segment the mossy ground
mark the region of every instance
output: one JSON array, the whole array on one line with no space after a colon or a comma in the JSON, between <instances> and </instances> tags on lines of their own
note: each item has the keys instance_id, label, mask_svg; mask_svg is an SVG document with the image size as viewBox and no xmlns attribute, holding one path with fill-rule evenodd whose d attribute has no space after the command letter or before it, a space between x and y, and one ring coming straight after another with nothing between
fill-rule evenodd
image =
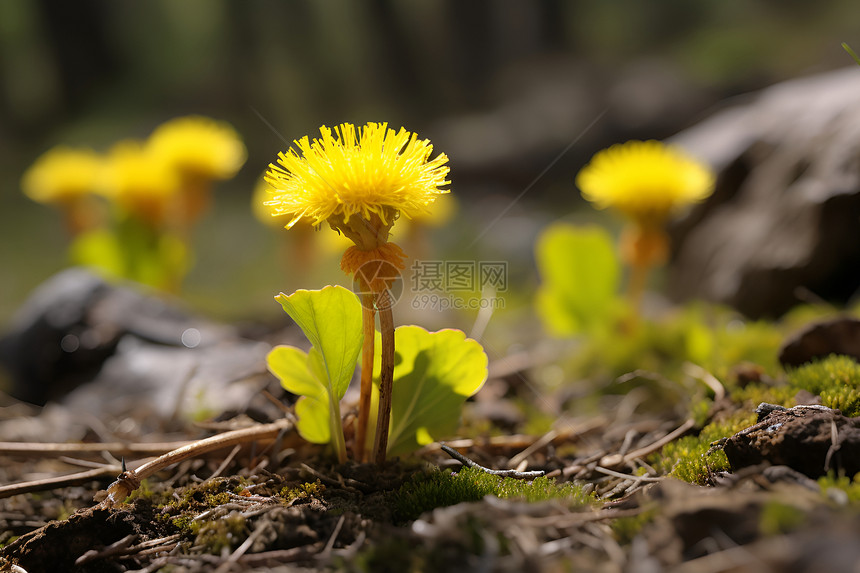
<instances>
[{"instance_id":1,"label":"mossy ground","mask_svg":"<svg viewBox=\"0 0 860 573\"><path fill-rule=\"evenodd\" d=\"M128 520L139 539L135 548L164 539L163 552L176 555L159 570L206 571L243 548L245 569L276 564L285 557L306 567L324 567L355 571L408 571L480 567L482 563L510 563L513 571L535 561L569 569L587 568L588 563L630 559L636 543L657 551L664 539L678 539L682 548L691 522L723 527L725 515L734 523L746 523L749 539L798 538L811 533L807 521L832 510L849 520L860 500L860 485L849 476L834 475L811 483L781 483L787 495L756 482L764 498L738 502L738 492L720 483L731 472L726 457L714 444L756 422L755 408L761 401L788 407L810 399L857 416L860 366L848 357L832 357L785 372L775 363L780 328L762 323L729 326L733 319L690 311L679 315L667 333L648 325L624 345L593 346L575 360L554 365L563 378L579 381L574 393L563 386L543 387L527 373L497 382L498 400L518 416L473 418L477 403L467 409L461 435L472 440L465 453L484 465L503 469L543 436L549 440L524 457L527 469L542 468L553 476L527 480L504 478L455 465L441 452L428 450L409 460L395 460L383 467L357 464L334 465L324 451L312 449L293 454L277 465L240 457L223 469L224 477L206 479L221 461L197 460L189 466L161 473L145 481L113 517ZM26 502L65 524L85 524L92 492L104 483L73 490L33 495ZM688 419L695 421L692 430L645 457L607 468L598 466L618 452L646 447ZM10 499L4 507L9 532L0 539L11 552L15 537L29 531L23 520L10 519L17 507ZM709 385L684 364L692 362L717 378L726 391L719 400ZM113 558L118 565L141 569L154 562L136 553ZM689 482L695 494L679 494L666 483ZM663 565L680 564L685 556L661 554ZM62 526L43 536L46 544L62 538ZM688 499L715 499L714 507L698 508ZM648 364L649 368L617 374L635 364Z\"/></svg>"},{"instance_id":2,"label":"mossy ground","mask_svg":"<svg viewBox=\"0 0 860 573\"><path fill-rule=\"evenodd\" d=\"M539 477L530 481L492 475L475 468L462 468L456 472L433 470L416 474L390 495L394 508L394 517L397 522L407 522L418 518L421 514L439 507L444 507L464 502L473 502L478 501L489 495L504 499L516 499L532 503L541 501L556 500L570 507L582 506L596 502L596 498L591 494L585 492L582 487L569 483L560 483L545 477Z\"/></svg>"},{"instance_id":3,"label":"mossy ground","mask_svg":"<svg viewBox=\"0 0 860 573\"><path fill-rule=\"evenodd\" d=\"M705 423L695 435L685 436L665 446L660 453L653 456L652 461L660 470L685 481L701 485L710 484L715 473L729 471L728 460L719 448L713 447L720 439L729 437L756 422L755 408L762 402L787 407L792 407L799 404L798 397L817 399L821 405L842 411L846 416L853 417L860 415L860 365L855 359L846 356L832 355L794 369L789 369L786 376L777 384L756 382L730 388L722 413Z\"/></svg>"}]
</instances>

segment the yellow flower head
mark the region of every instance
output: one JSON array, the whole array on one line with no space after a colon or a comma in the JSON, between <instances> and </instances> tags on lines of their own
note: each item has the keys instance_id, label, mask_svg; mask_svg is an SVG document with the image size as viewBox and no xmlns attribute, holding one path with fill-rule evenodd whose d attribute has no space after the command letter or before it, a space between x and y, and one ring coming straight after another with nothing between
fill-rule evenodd
<instances>
[{"instance_id":1,"label":"yellow flower head","mask_svg":"<svg viewBox=\"0 0 860 573\"><path fill-rule=\"evenodd\" d=\"M438 197L434 203L434 207L432 211L425 211L416 213L411 217L413 222L426 227L435 228L442 227L449 223L456 214L459 206L455 197L449 193Z\"/></svg>"},{"instance_id":2,"label":"yellow flower head","mask_svg":"<svg viewBox=\"0 0 860 573\"><path fill-rule=\"evenodd\" d=\"M63 203L96 192L103 163L102 159L95 151L85 148L55 147L38 158L22 177L21 185L25 194L33 200L42 203Z\"/></svg>"},{"instance_id":3,"label":"yellow flower head","mask_svg":"<svg viewBox=\"0 0 860 573\"><path fill-rule=\"evenodd\" d=\"M105 178L105 194L129 213L153 224L163 223L170 216L172 209L176 204L179 187L178 175L172 167L162 161L137 141L126 140L116 144L109 152Z\"/></svg>"},{"instance_id":4,"label":"yellow flower head","mask_svg":"<svg viewBox=\"0 0 860 573\"><path fill-rule=\"evenodd\" d=\"M279 153L278 166L271 163L265 178L272 188L270 200L266 202L274 215L291 215L288 229L304 216L315 225L332 217L346 222L355 214L369 221L374 215L389 226L400 212L409 217L422 211L440 195L449 191L440 188L450 183L446 178L449 170L445 153L430 159L433 147L428 140L419 140L416 135L402 128L397 132L388 128L386 123L367 123L362 129L346 122L333 129L324 126L320 128L321 138L310 141L307 136L295 142L299 152L291 148L285 153Z\"/></svg>"},{"instance_id":5,"label":"yellow flower head","mask_svg":"<svg viewBox=\"0 0 860 573\"><path fill-rule=\"evenodd\" d=\"M280 217L273 217L269 207L265 203L269 198L269 192L270 188L267 182L261 176L256 182L252 194L251 207L253 215L261 222L267 226L278 227L283 226L283 222Z\"/></svg>"},{"instance_id":6,"label":"yellow flower head","mask_svg":"<svg viewBox=\"0 0 860 573\"><path fill-rule=\"evenodd\" d=\"M582 193L583 197L600 209L609 207L616 209L640 224L648 225L661 224L675 211L683 206L706 199L713 191L714 175L708 167L689 156L680 149L654 140L646 141L631 141L613 146L596 154L589 163L577 174L576 183Z\"/></svg>"},{"instance_id":7,"label":"yellow flower head","mask_svg":"<svg viewBox=\"0 0 860 573\"><path fill-rule=\"evenodd\" d=\"M343 233L318 232L309 222L303 221L294 226L294 230L299 230L312 240L321 251L327 254L341 253L353 244ZM279 228L284 226L284 216L273 216L270 209L265 203L269 198L270 188L268 183L261 177L255 185L252 195L252 212L257 219L264 224L273 228Z\"/></svg>"},{"instance_id":8,"label":"yellow flower head","mask_svg":"<svg viewBox=\"0 0 860 573\"><path fill-rule=\"evenodd\" d=\"M189 116L174 119L164 123L152 133L147 143L150 152L165 163L172 166L185 175L213 179L231 179L245 162L247 155L246 149L239 135L229 124L200 116Z\"/></svg>"}]
</instances>

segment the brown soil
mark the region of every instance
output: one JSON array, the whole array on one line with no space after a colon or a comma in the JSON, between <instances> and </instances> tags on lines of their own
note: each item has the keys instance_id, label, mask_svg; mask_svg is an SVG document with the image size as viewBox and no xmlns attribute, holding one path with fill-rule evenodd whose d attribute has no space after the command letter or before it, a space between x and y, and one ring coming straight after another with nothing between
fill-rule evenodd
<instances>
[{"instance_id":1,"label":"brown soil","mask_svg":"<svg viewBox=\"0 0 860 573\"><path fill-rule=\"evenodd\" d=\"M681 571L775 570L790 571L847 570L841 566L860 558L860 548L843 542L860 532L860 518L837 493L827 494L799 468L771 465L747 455L733 474L713 475L714 487L693 486L671 478L639 477L641 465L618 454L657 441L677 423L655 424L652 419L581 420L577 431L538 439L512 436L460 442L461 450L484 465L509 468L511 459L528 448L527 467L546 469L560 481L573 480L601 496L598 504L576 508L558 501L530 503L492 498L437 508L413 520L397 515L393 494L410 477L429 470L430 465L451 466L452 460L436 448L421 453L425 461L393 462L380 469L373 465L332 465L318 449L241 451L223 468L227 453L187 460L147 480L126 504L107 509L92 501L113 477L0 500L0 524L6 544L0 553L7 570L96 572L133 571L264 571L289 566L358 571L472 569L499 571L599 570L604 571L676 570ZM6 481L20 481L36 467L49 462L6 455ZM777 423L769 417L725 444L730 459L737 460L738 445ZM833 417L834 413L810 409L770 412L780 420Z\"/></svg>"}]
</instances>

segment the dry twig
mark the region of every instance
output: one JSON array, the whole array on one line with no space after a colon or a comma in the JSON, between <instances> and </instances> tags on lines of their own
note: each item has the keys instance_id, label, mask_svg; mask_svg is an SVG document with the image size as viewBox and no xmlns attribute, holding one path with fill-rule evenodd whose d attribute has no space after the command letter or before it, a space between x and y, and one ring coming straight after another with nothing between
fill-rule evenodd
<instances>
[{"instance_id":1,"label":"dry twig","mask_svg":"<svg viewBox=\"0 0 860 573\"><path fill-rule=\"evenodd\" d=\"M700 366L690 362L685 362L682 367L684 373L691 377L699 379L711 389L714 393L714 401L721 401L726 395L726 390L723 384L712 374Z\"/></svg>"},{"instance_id":2,"label":"dry twig","mask_svg":"<svg viewBox=\"0 0 860 573\"><path fill-rule=\"evenodd\" d=\"M655 441L647 446L635 450L624 455L616 454L609 455L602 457L598 465L608 468L615 468L635 459L649 455L659 450L665 445L683 435L695 426L695 421L689 418L686 422L662 438Z\"/></svg>"},{"instance_id":3,"label":"dry twig","mask_svg":"<svg viewBox=\"0 0 860 573\"><path fill-rule=\"evenodd\" d=\"M0 499L6 498L17 495L42 491L82 484L96 479L108 477L116 475L120 468L113 466L103 466L103 467L67 475L24 482L0 486Z\"/></svg>"},{"instance_id":4,"label":"dry twig","mask_svg":"<svg viewBox=\"0 0 860 573\"><path fill-rule=\"evenodd\" d=\"M495 470L482 466L445 444L440 444L441 449L466 466L478 469L486 473L503 477L510 477L516 479L533 479L539 477L544 476L546 472L542 470L528 471L519 471L511 469L507 470Z\"/></svg>"},{"instance_id":5,"label":"dry twig","mask_svg":"<svg viewBox=\"0 0 860 573\"><path fill-rule=\"evenodd\" d=\"M107 495L101 503L102 507L112 507L123 502L128 495L139 487L141 480L177 462L215 450L259 440L275 439L283 432L292 429L293 425L292 420L285 418L270 424L262 424L243 429L231 431L194 442L167 453L142 465L135 470L127 470L122 472L117 479L107 488Z\"/></svg>"},{"instance_id":6,"label":"dry twig","mask_svg":"<svg viewBox=\"0 0 860 573\"><path fill-rule=\"evenodd\" d=\"M130 444L120 442L104 443L51 443L29 442L0 442L0 455L10 455L32 457L39 457L62 456L73 454L78 456L89 455L99 456L104 452L109 452L115 456L132 458L163 454L194 442L190 441L181 441L177 442L139 443Z\"/></svg>"}]
</instances>

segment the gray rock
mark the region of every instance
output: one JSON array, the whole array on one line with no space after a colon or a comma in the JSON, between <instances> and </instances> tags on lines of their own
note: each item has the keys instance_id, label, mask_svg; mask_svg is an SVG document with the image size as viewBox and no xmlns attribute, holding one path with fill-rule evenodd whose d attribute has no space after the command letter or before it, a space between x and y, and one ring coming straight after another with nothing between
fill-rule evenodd
<instances>
[{"instance_id":1,"label":"gray rock","mask_svg":"<svg viewBox=\"0 0 860 573\"><path fill-rule=\"evenodd\" d=\"M779 315L805 298L816 297L845 302L860 286L860 159L860 68L854 67L779 84L748 97L748 101L723 110L699 124L677 135L673 140L715 167L719 175L713 197L697 208L674 230L675 251L669 274L670 291L675 299L700 298L729 304L754 317Z\"/></svg>"},{"instance_id":2,"label":"gray rock","mask_svg":"<svg viewBox=\"0 0 860 573\"><path fill-rule=\"evenodd\" d=\"M92 427L95 419L128 417L141 425L202 413L217 414L230 410L243 411L268 404L259 394L265 386L277 393L277 382L267 373L265 359L271 344L241 337L233 327L208 321L183 311L175 302L144 294L132 287L108 283L82 269L71 269L60 273L42 284L27 301L0 342L0 359L13 378L13 396L37 404L50 403L41 416L46 422L55 411L58 424L68 433L69 426ZM6 434L31 434L33 430L5 428ZM50 433L50 423L37 432Z\"/></svg>"},{"instance_id":3,"label":"gray rock","mask_svg":"<svg viewBox=\"0 0 860 573\"><path fill-rule=\"evenodd\" d=\"M860 362L860 320L850 317L840 317L833 319L816 322L808 325L801 331L794 334L785 341L780 349L779 360L784 367L795 367L824 358L832 354L849 356Z\"/></svg>"},{"instance_id":4,"label":"gray rock","mask_svg":"<svg viewBox=\"0 0 860 573\"><path fill-rule=\"evenodd\" d=\"M41 405L54 396L60 395L84 381L92 378L106 358L114 352L120 334L109 325L96 326L89 318L90 310L108 295L110 288L103 280L82 269L69 269L56 275L38 287L17 313L0 341L0 363L9 373L13 383L11 392L16 398Z\"/></svg>"}]
</instances>

